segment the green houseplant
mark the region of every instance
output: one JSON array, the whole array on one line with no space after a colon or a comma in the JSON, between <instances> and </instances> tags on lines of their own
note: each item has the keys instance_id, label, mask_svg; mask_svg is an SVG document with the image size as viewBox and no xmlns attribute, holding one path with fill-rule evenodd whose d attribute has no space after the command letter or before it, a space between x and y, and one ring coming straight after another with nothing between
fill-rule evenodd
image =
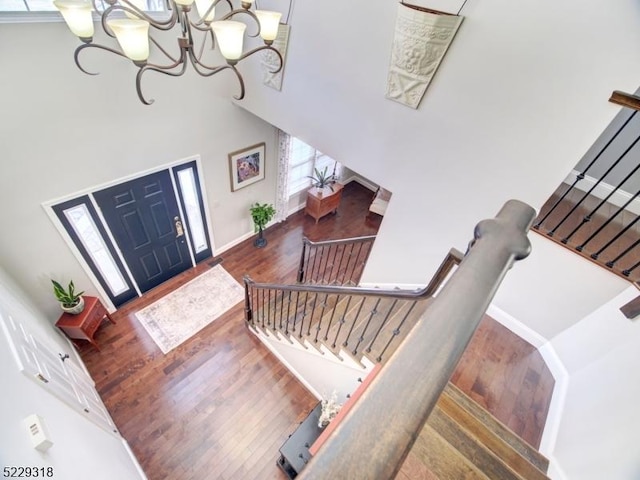
<instances>
[{"instance_id":1,"label":"green houseplant","mask_svg":"<svg viewBox=\"0 0 640 480\"><path fill-rule=\"evenodd\" d=\"M69 283L66 289L58 282L52 279L54 293L61 306L62 310L68 313L77 314L81 312L84 308L84 300L82 295L85 291L77 292L76 293L74 284L72 280Z\"/></svg>"},{"instance_id":2,"label":"green houseplant","mask_svg":"<svg viewBox=\"0 0 640 480\"><path fill-rule=\"evenodd\" d=\"M318 168L314 168L314 175L308 176L306 177L311 179L312 186L320 190L322 190L328 186L333 192L333 185L337 180L335 173L327 174L328 167L325 166L321 172Z\"/></svg>"},{"instance_id":3,"label":"green houseplant","mask_svg":"<svg viewBox=\"0 0 640 480\"><path fill-rule=\"evenodd\" d=\"M258 238L254 241L254 245L259 248L266 246L267 242L263 235L263 230L267 223L272 219L276 212L275 208L270 204L262 204L255 202L250 208L251 215L254 223L254 231L259 233Z\"/></svg>"}]
</instances>

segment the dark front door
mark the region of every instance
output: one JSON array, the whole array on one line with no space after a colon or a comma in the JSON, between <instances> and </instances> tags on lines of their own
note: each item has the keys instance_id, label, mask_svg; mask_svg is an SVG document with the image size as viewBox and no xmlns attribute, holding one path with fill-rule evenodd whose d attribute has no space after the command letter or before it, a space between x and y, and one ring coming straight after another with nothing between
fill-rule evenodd
<instances>
[{"instance_id":1,"label":"dark front door","mask_svg":"<svg viewBox=\"0 0 640 480\"><path fill-rule=\"evenodd\" d=\"M144 292L192 266L191 260L184 233L184 225L180 217L169 171L165 170L96 192L94 196L113 235L140 290Z\"/></svg>"}]
</instances>

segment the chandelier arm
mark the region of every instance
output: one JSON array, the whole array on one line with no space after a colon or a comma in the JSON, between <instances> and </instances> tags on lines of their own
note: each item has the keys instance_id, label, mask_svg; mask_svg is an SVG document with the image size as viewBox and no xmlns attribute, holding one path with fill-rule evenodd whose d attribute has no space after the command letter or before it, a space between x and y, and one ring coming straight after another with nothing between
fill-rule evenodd
<instances>
[{"instance_id":1,"label":"chandelier arm","mask_svg":"<svg viewBox=\"0 0 640 480\"><path fill-rule=\"evenodd\" d=\"M240 57L238 58L237 62L238 62L260 51L265 50L269 50L275 52L279 60L280 66L275 70L269 72L272 74L277 74L282 70L283 66L283 60L282 56L278 50L270 45L264 45L253 49L245 53Z\"/></svg>"},{"instance_id":2,"label":"chandelier arm","mask_svg":"<svg viewBox=\"0 0 640 480\"><path fill-rule=\"evenodd\" d=\"M104 10L101 16L101 22L103 30L114 39L115 36L108 27L106 23L113 11L121 11L130 13L141 19L145 20L152 26L157 29L167 31L172 29L178 21L178 13L176 8L172 9L170 17L164 21L160 21L150 16L146 13L134 7L125 6L118 4L114 4ZM121 0L124 2L128 4L127 0Z\"/></svg>"},{"instance_id":3,"label":"chandelier arm","mask_svg":"<svg viewBox=\"0 0 640 480\"><path fill-rule=\"evenodd\" d=\"M220 21L228 20L229 19L236 15L243 14L250 16L254 20L257 27L257 31L255 34L251 35L248 34L249 37L257 37L260 33L260 24L258 19L255 13L249 10L243 9L237 9L232 11L220 18Z\"/></svg>"},{"instance_id":4,"label":"chandelier arm","mask_svg":"<svg viewBox=\"0 0 640 480\"><path fill-rule=\"evenodd\" d=\"M83 73L94 76L99 74L99 72L93 73L88 71L82 67L79 61L79 53L87 48L96 48L108 51L116 54L125 58L128 58L123 53L119 51L109 47L98 44L90 43L84 43L76 48L74 54L74 58L76 65Z\"/></svg>"},{"instance_id":5,"label":"chandelier arm","mask_svg":"<svg viewBox=\"0 0 640 480\"><path fill-rule=\"evenodd\" d=\"M216 71L216 72L222 67L208 65L201 61L203 54L205 43L203 40L198 56L195 53L193 48L189 49L188 55L191 62L194 67L201 75L205 76L209 76L208 74L204 74L199 71L197 67L201 67L207 70L212 71ZM228 66L224 66L224 68L228 68Z\"/></svg>"},{"instance_id":6,"label":"chandelier arm","mask_svg":"<svg viewBox=\"0 0 640 480\"><path fill-rule=\"evenodd\" d=\"M159 66L152 64L147 64L141 67L140 68L136 76L136 89L138 96L142 103L146 105L150 105L154 103L154 99L147 100L144 96L142 92L141 85L141 80L142 76L146 71L150 70L171 76L175 76L175 77L183 75L186 69L186 63L182 59L177 64L170 67ZM182 67L179 71L175 72L169 71L167 69L180 65L181 63Z\"/></svg>"},{"instance_id":7,"label":"chandelier arm","mask_svg":"<svg viewBox=\"0 0 640 480\"><path fill-rule=\"evenodd\" d=\"M237 96L232 97L237 100L241 100L244 98L245 94L245 86L243 78L240 73L236 68L235 65L229 65L229 66L236 75L238 79L240 87L240 94Z\"/></svg>"},{"instance_id":8,"label":"chandelier arm","mask_svg":"<svg viewBox=\"0 0 640 480\"><path fill-rule=\"evenodd\" d=\"M151 35L149 35L149 39L164 55L176 64L171 67L165 67L168 68L172 68L176 66L181 62L181 59L177 59L175 58L170 54L160 45L158 41L154 39Z\"/></svg>"},{"instance_id":9,"label":"chandelier arm","mask_svg":"<svg viewBox=\"0 0 640 480\"><path fill-rule=\"evenodd\" d=\"M199 53L196 58L198 63L200 63L200 59L203 57L204 51L207 41L207 39L208 35L205 35L203 41L201 42L200 49ZM210 30L212 37L213 39L213 32L214 31Z\"/></svg>"}]
</instances>

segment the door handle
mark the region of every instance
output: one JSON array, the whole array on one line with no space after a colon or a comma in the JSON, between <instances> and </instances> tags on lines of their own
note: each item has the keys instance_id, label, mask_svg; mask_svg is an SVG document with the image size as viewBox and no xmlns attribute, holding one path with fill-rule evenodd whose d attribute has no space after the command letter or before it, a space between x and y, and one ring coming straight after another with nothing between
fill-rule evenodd
<instances>
[{"instance_id":1,"label":"door handle","mask_svg":"<svg viewBox=\"0 0 640 480\"><path fill-rule=\"evenodd\" d=\"M182 237L184 234L184 229L181 221L179 217L175 215L174 219L176 231L176 238Z\"/></svg>"}]
</instances>

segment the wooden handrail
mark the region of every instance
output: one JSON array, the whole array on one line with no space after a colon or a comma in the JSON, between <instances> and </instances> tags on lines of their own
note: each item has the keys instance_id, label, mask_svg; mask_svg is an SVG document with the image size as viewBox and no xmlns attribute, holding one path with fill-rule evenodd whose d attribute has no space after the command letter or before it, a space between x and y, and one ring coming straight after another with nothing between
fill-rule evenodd
<instances>
[{"instance_id":1,"label":"wooden handrail","mask_svg":"<svg viewBox=\"0 0 640 480\"><path fill-rule=\"evenodd\" d=\"M475 239L463 261L423 316L356 404L301 473L300 480L327 478L343 479L362 478L381 480L394 478L439 397L505 274L515 261L527 257L531 247L526 235L535 217L535 210L522 202L510 199L502 208L495 219L479 222L474 233Z\"/></svg>"},{"instance_id":2,"label":"wooden handrail","mask_svg":"<svg viewBox=\"0 0 640 480\"><path fill-rule=\"evenodd\" d=\"M321 246L335 245L355 243L371 241L375 240L376 236L374 235L370 235L368 236L364 236L348 238L332 240L321 241L315 242L310 240L305 236L302 240L304 244L316 247Z\"/></svg>"},{"instance_id":3,"label":"wooden handrail","mask_svg":"<svg viewBox=\"0 0 640 480\"><path fill-rule=\"evenodd\" d=\"M427 286L413 290L399 289L366 288L360 287L349 287L329 285L303 284L291 284L258 283L252 280L248 274L243 277L245 285L256 288L271 289L286 291L308 292L315 293L348 295L363 296L375 296L416 300L428 298L438 289L453 267L461 262L463 258L463 254L458 249L451 249L441 264L437 272Z\"/></svg>"}]
</instances>

